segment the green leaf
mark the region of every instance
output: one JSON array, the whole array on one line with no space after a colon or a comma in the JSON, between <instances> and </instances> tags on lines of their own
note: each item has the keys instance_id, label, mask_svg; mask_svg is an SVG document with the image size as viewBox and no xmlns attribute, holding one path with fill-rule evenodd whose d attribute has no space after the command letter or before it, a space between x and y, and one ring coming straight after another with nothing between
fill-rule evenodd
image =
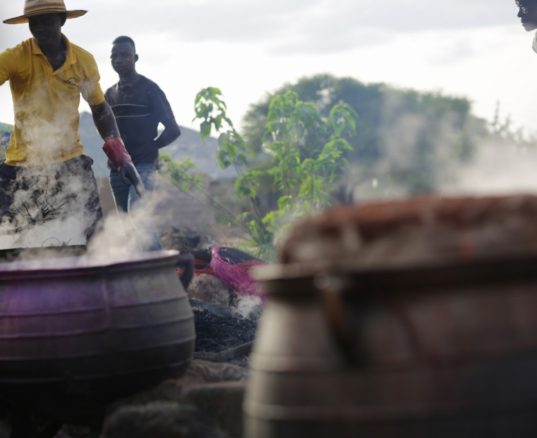
<instances>
[{"instance_id":1,"label":"green leaf","mask_svg":"<svg viewBox=\"0 0 537 438\"><path fill-rule=\"evenodd\" d=\"M200 135L202 139L204 139L210 135L211 131L211 123L205 121L200 124Z\"/></svg>"},{"instance_id":2,"label":"green leaf","mask_svg":"<svg viewBox=\"0 0 537 438\"><path fill-rule=\"evenodd\" d=\"M262 121L264 125L263 143L263 155L251 144L247 142L235 128L226 113L227 109L220 90L214 87L209 87L196 95L195 108L202 135L209 135L212 128L219 133L217 155L219 164L225 168L233 165L238 174L235 184L235 193L245 201L243 214L239 216L248 229L252 239L262 251L267 251L289 220L297 218L327 204L333 183L346 164L345 153L351 149L348 140L356 128L356 116L349 107L340 103L329 109L328 116L324 117L314 103L301 100L296 92L287 90L272 96L268 104L267 115ZM267 203L267 194L274 197Z\"/></svg>"}]
</instances>

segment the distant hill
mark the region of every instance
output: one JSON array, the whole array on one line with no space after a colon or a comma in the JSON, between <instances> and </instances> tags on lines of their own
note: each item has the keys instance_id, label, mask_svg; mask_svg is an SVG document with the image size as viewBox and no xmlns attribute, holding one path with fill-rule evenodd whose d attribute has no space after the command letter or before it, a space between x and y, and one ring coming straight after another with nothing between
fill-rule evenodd
<instances>
[{"instance_id":1,"label":"distant hill","mask_svg":"<svg viewBox=\"0 0 537 438\"><path fill-rule=\"evenodd\" d=\"M217 151L217 140L212 137L202 141L198 132L189 128L181 126L181 136L174 142L170 145L162 149L161 152L170 154L175 159L181 159L190 158L196 165L199 171L214 180L233 178L234 172L229 169L224 170L219 167L216 157ZM102 140L95 127L90 113L82 112L80 118L80 132L81 140L84 145L86 153L94 160L94 171L97 176L107 176L109 172L107 166L107 160L105 155L102 150Z\"/></svg>"}]
</instances>

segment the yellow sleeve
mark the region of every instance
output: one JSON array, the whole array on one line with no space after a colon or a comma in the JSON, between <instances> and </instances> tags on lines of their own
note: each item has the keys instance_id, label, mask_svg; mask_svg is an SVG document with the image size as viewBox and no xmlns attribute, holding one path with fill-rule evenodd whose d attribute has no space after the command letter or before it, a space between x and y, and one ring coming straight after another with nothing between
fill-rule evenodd
<instances>
[{"instance_id":1,"label":"yellow sleeve","mask_svg":"<svg viewBox=\"0 0 537 438\"><path fill-rule=\"evenodd\" d=\"M8 49L0 53L0 86L4 83L9 80L12 74L15 70L17 60L17 56L14 49Z\"/></svg>"},{"instance_id":2,"label":"yellow sleeve","mask_svg":"<svg viewBox=\"0 0 537 438\"><path fill-rule=\"evenodd\" d=\"M81 93L85 101L91 106L102 104L105 100L104 95L99 82L100 80L100 76L97 65L93 56L88 54L87 58L85 61L86 77L81 87Z\"/></svg>"}]
</instances>

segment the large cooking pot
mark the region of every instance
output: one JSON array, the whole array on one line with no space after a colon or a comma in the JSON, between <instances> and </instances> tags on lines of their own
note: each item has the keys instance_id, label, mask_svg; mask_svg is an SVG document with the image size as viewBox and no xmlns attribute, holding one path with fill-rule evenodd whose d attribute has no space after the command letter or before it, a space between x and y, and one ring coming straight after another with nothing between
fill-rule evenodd
<instances>
[{"instance_id":1,"label":"large cooking pot","mask_svg":"<svg viewBox=\"0 0 537 438\"><path fill-rule=\"evenodd\" d=\"M113 259L85 256L5 263L0 263L0 397L11 406L19 406L62 419L81 419L86 416L97 416L106 403L157 383L166 378L181 375L186 369L193 355L195 337L193 315L187 296L176 276L176 266L179 255L175 250L139 254L127 259Z\"/></svg>"},{"instance_id":2,"label":"large cooking pot","mask_svg":"<svg viewBox=\"0 0 537 438\"><path fill-rule=\"evenodd\" d=\"M267 303L262 316L251 359L251 372L244 405L246 438L334 438L375 437L379 438L532 437L537 434L537 253L535 249L537 198L502 197L481 199L409 201L363 208L367 211L332 211L301 225L281 252L283 264L257 269L256 275L267 294ZM420 217L428 222L421 233ZM403 241L411 255L399 246ZM395 233L399 226L405 234Z\"/></svg>"}]
</instances>

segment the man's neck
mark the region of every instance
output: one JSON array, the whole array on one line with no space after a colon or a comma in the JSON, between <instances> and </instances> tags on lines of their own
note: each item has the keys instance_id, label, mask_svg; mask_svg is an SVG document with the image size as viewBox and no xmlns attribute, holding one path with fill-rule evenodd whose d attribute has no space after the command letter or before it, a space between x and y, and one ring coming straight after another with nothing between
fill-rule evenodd
<instances>
[{"instance_id":1,"label":"man's neck","mask_svg":"<svg viewBox=\"0 0 537 438\"><path fill-rule=\"evenodd\" d=\"M134 70L133 71L120 76L119 79L119 84L123 86L130 86L134 84L138 79L139 78L139 74Z\"/></svg>"},{"instance_id":2,"label":"man's neck","mask_svg":"<svg viewBox=\"0 0 537 438\"><path fill-rule=\"evenodd\" d=\"M44 43L38 41L38 44L42 52L48 57L55 57L64 52L66 47L61 37L56 41L52 42Z\"/></svg>"},{"instance_id":3,"label":"man's neck","mask_svg":"<svg viewBox=\"0 0 537 438\"><path fill-rule=\"evenodd\" d=\"M52 42L45 44L38 42L38 44L41 50L46 57L53 68L55 70L59 69L64 63L66 58L66 44L61 37L58 41Z\"/></svg>"}]
</instances>

